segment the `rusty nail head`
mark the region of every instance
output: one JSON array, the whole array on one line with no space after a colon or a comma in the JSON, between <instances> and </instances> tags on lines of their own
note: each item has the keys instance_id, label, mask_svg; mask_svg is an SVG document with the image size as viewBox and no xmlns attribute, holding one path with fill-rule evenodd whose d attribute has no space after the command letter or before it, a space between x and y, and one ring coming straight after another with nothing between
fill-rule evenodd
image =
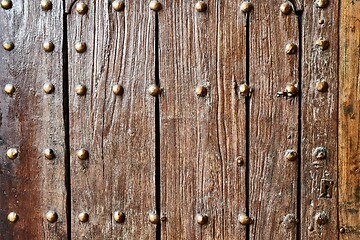
<instances>
[{"instance_id":1,"label":"rusty nail head","mask_svg":"<svg viewBox=\"0 0 360 240\"><path fill-rule=\"evenodd\" d=\"M205 12L207 9L207 4L203 1L198 1L195 5L195 7L196 11L201 12Z\"/></svg>"},{"instance_id":2,"label":"rusty nail head","mask_svg":"<svg viewBox=\"0 0 360 240\"><path fill-rule=\"evenodd\" d=\"M149 6L151 10L156 12L161 10L162 8L162 7L161 3L155 0L152 0L149 5Z\"/></svg>"},{"instance_id":3,"label":"rusty nail head","mask_svg":"<svg viewBox=\"0 0 360 240\"><path fill-rule=\"evenodd\" d=\"M18 155L18 150L15 148L9 148L7 151L7 157L12 160L16 159Z\"/></svg>"},{"instance_id":4,"label":"rusty nail head","mask_svg":"<svg viewBox=\"0 0 360 240\"><path fill-rule=\"evenodd\" d=\"M89 153L86 149L82 148L83 149L79 149L77 152L77 157L81 160L85 160L89 158Z\"/></svg>"},{"instance_id":5,"label":"rusty nail head","mask_svg":"<svg viewBox=\"0 0 360 240\"><path fill-rule=\"evenodd\" d=\"M88 7L84 2L80 2L76 4L76 10L79 14L83 15L87 13L88 9Z\"/></svg>"},{"instance_id":6,"label":"rusty nail head","mask_svg":"<svg viewBox=\"0 0 360 240\"><path fill-rule=\"evenodd\" d=\"M10 0L2 0L1 3L0 2L2 8L4 9L8 9L12 8L12 1Z\"/></svg>"},{"instance_id":7,"label":"rusty nail head","mask_svg":"<svg viewBox=\"0 0 360 240\"><path fill-rule=\"evenodd\" d=\"M51 210L47 212L46 215L46 219L51 223L53 223L57 221L58 217L57 213L54 211Z\"/></svg>"},{"instance_id":8,"label":"rusty nail head","mask_svg":"<svg viewBox=\"0 0 360 240\"><path fill-rule=\"evenodd\" d=\"M314 155L316 159L326 159L327 155L327 151L326 148L322 147L319 147L315 148L313 155Z\"/></svg>"},{"instance_id":9,"label":"rusty nail head","mask_svg":"<svg viewBox=\"0 0 360 240\"><path fill-rule=\"evenodd\" d=\"M82 96L86 94L86 86L79 84L81 85L77 85L75 88L75 90L76 94Z\"/></svg>"},{"instance_id":10,"label":"rusty nail head","mask_svg":"<svg viewBox=\"0 0 360 240\"><path fill-rule=\"evenodd\" d=\"M14 43L10 41L7 41L3 42L3 48L8 51L10 51L14 49Z\"/></svg>"},{"instance_id":11,"label":"rusty nail head","mask_svg":"<svg viewBox=\"0 0 360 240\"><path fill-rule=\"evenodd\" d=\"M151 84L151 86L150 84L148 88L148 92L151 96L155 96L154 97L159 95L161 92L161 91L160 87L155 84Z\"/></svg>"},{"instance_id":12,"label":"rusty nail head","mask_svg":"<svg viewBox=\"0 0 360 240\"><path fill-rule=\"evenodd\" d=\"M286 159L290 161L292 161L296 160L298 155L296 151L292 149L288 149L285 154Z\"/></svg>"},{"instance_id":13,"label":"rusty nail head","mask_svg":"<svg viewBox=\"0 0 360 240\"><path fill-rule=\"evenodd\" d=\"M324 212L320 212L315 215L315 220L318 225L323 225L327 223L329 219L327 214Z\"/></svg>"},{"instance_id":14,"label":"rusty nail head","mask_svg":"<svg viewBox=\"0 0 360 240\"><path fill-rule=\"evenodd\" d=\"M53 84L51 83L46 83L45 85L44 83L43 89L45 93L50 94L54 92L55 88Z\"/></svg>"},{"instance_id":15,"label":"rusty nail head","mask_svg":"<svg viewBox=\"0 0 360 240\"><path fill-rule=\"evenodd\" d=\"M82 42L79 42L75 44L75 48L78 53L83 53L87 50L87 46L86 43Z\"/></svg>"},{"instance_id":16,"label":"rusty nail head","mask_svg":"<svg viewBox=\"0 0 360 240\"><path fill-rule=\"evenodd\" d=\"M247 2L243 2L240 6L240 10L244 13L249 13L253 8L253 7L252 3L245 1Z\"/></svg>"},{"instance_id":17,"label":"rusty nail head","mask_svg":"<svg viewBox=\"0 0 360 240\"><path fill-rule=\"evenodd\" d=\"M46 11L51 10L52 8L52 2L49 0L42 0L41 3L41 8Z\"/></svg>"},{"instance_id":18,"label":"rusty nail head","mask_svg":"<svg viewBox=\"0 0 360 240\"><path fill-rule=\"evenodd\" d=\"M116 11L121 11L123 10L125 6L124 2L119 0L115 0L112 4L113 9Z\"/></svg>"},{"instance_id":19,"label":"rusty nail head","mask_svg":"<svg viewBox=\"0 0 360 240\"><path fill-rule=\"evenodd\" d=\"M329 0L317 0L316 3L316 7L321 8L326 8L329 4Z\"/></svg>"},{"instance_id":20,"label":"rusty nail head","mask_svg":"<svg viewBox=\"0 0 360 240\"><path fill-rule=\"evenodd\" d=\"M197 223L201 225L204 225L208 223L208 216L200 214L197 214L195 218Z\"/></svg>"},{"instance_id":21,"label":"rusty nail head","mask_svg":"<svg viewBox=\"0 0 360 240\"><path fill-rule=\"evenodd\" d=\"M79 221L82 222L87 222L89 219L89 214L85 212L81 212L78 216Z\"/></svg>"},{"instance_id":22,"label":"rusty nail head","mask_svg":"<svg viewBox=\"0 0 360 240\"><path fill-rule=\"evenodd\" d=\"M116 95L122 95L123 93L123 87L122 86L117 84L118 85L114 85L112 91L113 89L113 93Z\"/></svg>"},{"instance_id":23,"label":"rusty nail head","mask_svg":"<svg viewBox=\"0 0 360 240\"><path fill-rule=\"evenodd\" d=\"M14 223L18 221L19 217L17 213L15 212L10 212L7 217L8 221L12 223Z\"/></svg>"},{"instance_id":24,"label":"rusty nail head","mask_svg":"<svg viewBox=\"0 0 360 240\"><path fill-rule=\"evenodd\" d=\"M123 212L119 211L115 211L113 215L114 220L118 223L124 223L125 221L125 214Z\"/></svg>"},{"instance_id":25,"label":"rusty nail head","mask_svg":"<svg viewBox=\"0 0 360 240\"><path fill-rule=\"evenodd\" d=\"M281 12L286 15L290 14L292 11L292 7L291 3L287 2L286 2L282 4L281 3L280 10Z\"/></svg>"},{"instance_id":26,"label":"rusty nail head","mask_svg":"<svg viewBox=\"0 0 360 240\"><path fill-rule=\"evenodd\" d=\"M247 225L251 224L251 219L244 213L240 213L238 216L238 220L241 225Z\"/></svg>"},{"instance_id":27,"label":"rusty nail head","mask_svg":"<svg viewBox=\"0 0 360 240\"><path fill-rule=\"evenodd\" d=\"M288 55L294 54L296 53L298 48L297 49L297 45L293 43L290 43L286 45L285 50L286 54L290 54Z\"/></svg>"},{"instance_id":28,"label":"rusty nail head","mask_svg":"<svg viewBox=\"0 0 360 240\"><path fill-rule=\"evenodd\" d=\"M12 95L15 91L15 87L11 84L6 84L4 88L5 93L9 94L7 95Z\"/></svg>"},{"instance_id":29,"label":"rusty nail head","mask_svg":"<svg viewBox=\"0 0 360 240\"><path fill-rule=\"evenodd\" d=\"M149 213L149 218L148 218L150 223L155 224L159 223L160 219L159 215L155 213Z\"/></svg>"},{"instance_id":30,"label":"rusty nail head","mask_svg":"<svg viewBox=\"0 0 360 240\"><path fill-rule=\"evenodd\" d=\"M320 39L319 39L315 42L316 46L317 46L322 50L327 50L330 46L330 44L328 40Z\"/></svg>"},{"instance_id":31,"label":"rusty nail head","mask_svg":"<svg viewBox=\"0 0 360 240\"><path fill-rule=\"evenodd\" d=\"M196 92L197 96L202 97L206 96L207 94L207 88L203 86L199 86L196 88Z\"/></svg>"},{"instance_id":32,"label":"rusty nail head","mask_svg":"<svg viewBox=\"0 0 360 240\"><path fill-rule=\"evenodd\" d=\"M317 81L316 88L318 92L327 92L328 90L329 85L328 84L326 81L319 81L318 83Z\"/></svg>"}]
</instances>

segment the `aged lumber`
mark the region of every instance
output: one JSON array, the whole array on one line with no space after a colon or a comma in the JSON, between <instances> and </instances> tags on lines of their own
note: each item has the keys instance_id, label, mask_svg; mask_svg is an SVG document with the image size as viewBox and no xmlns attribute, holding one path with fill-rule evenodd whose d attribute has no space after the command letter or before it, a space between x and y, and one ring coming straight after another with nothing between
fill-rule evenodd
<instances>
[{"instance_id":1,"label":"aged lumber","mask_svg":"<svg viewBox=\"0 0 360 240\"><path fill-rule=\"evenodd\" d=\"M360 59L359 45L360 45L360 1L341 1L340 10L340 40L339 44L340 48L340 61L339 102L339 177L339 221L340 239L345 240L352 240L359 239L360 235L360 170L359 134L360 128L359 123L360 105L359 101L360 95L359 79Z\"/></svg>"},{"instance_id":2,"label":"aged lumber","mask_svg":"<svg viewBox=\"0 0 360 240\"><path fill-rule=\"evenodd\" d=\"M119 7L116 12L108 1L84 1L75 3L68 17L70 126L71 186L71 205L72 239L83 239L155 239L156 226L148 221L149 212L155 211L155 98L147 93L147 86L154 82L154 52L155 16L144 1L125 1L124 7ZM89 152L78 152L81 148ZM78 85L83 85L86 89L82 88Z\"/></svg>"},{"instance_id":3,"label":"aged lumber","mask_svg":"<svg viewBox=\"0 0 360 240\"><path fill-rule=\"evenodd\" d=\"M253 218L253 223L250 227L250 239L296 239L297 227L297 201L298 169L299 163L298 156L298 118L299 112L298 95L293 91L299 87L298 70L299 66L298 62L299 56L298 50L299 40L298 23L297 16L292 12L286 16L279 10L283 1L278 0L270 1L252 1L254 6L250 16L250 85L255 89L251 98L249 135L250 139L249 178L249 205L250 217Z\"/></svg>"},{"instance_id":4,"label":"aged lumber","mask_svg":"<svg viewBox=\"0 0 360 240\"><path fill-rule=\"evenodd\" d=\"M9 5L4 0L0 9L1 46L0 53L0 81L1 85L0 98L0 150L1 154L0 167L0 239L67 239L66 198L65 171L65 137L63 111L63 2L59 0L53 0L51 9L43 10L40 5L28 0L18 0ZM12 212L10 219L13 223L8 221L7 216Z\"/></svg>"},{"instance_id":5,"label":"aged lumber","mask_svg":"<svg viewBox=\"0 0 360 240\"><path fill-rule=\"evenodd\" d=\"M163 8L159 13L159 67L160 85L164 89L160 97L160 134L161 184L161 207L162 215L167 217L167 221L162 223L161 232L162 239L245 239L246 226L241 225L238 221L238 215L246 210L245 174L246 166L246 112L245 97L240 95L241 84L245 83L246 77L246 16L240 10L241 1L217 1L213 0L205 1L207 7L196 5L195 1L179 1L163 0Z\"/></svg>"},{"instance_id":6,"label":"aged lumber","mask_svg":"<svg viewBox=\"0 0 360 240\"><path fill-rule=\"evenodd\" d=\"M301 116L302 120L301 131L301 225L301 239L333 239L338 234L337 203L337 159L338 155L337 148L338 96L338 10L338 1L330 1L329 5L321 8L311 0L306 0L304 4L304 11L302 17L302 53Z\"/></svg>"}]
</instances>

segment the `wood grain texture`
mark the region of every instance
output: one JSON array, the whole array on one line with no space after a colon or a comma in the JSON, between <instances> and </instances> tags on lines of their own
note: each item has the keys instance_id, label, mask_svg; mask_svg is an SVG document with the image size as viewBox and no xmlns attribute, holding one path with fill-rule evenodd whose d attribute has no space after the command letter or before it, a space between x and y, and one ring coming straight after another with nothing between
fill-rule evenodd
<instances>
[{"instance_id":1,"label":"wood grain texture","mask_svg":"<svg viewBox=\"0 0 360 240\"><path fill-rule=\"evenodd\" d=\"M120 12L115 12L108 1L86 1L89 11L84 15L80 15L73 8L68 18L70 123L71 182L72 198L72 239L108 239L112 238L129 239L155 239L155 226L148 222L148 212L155 209L155 105L154 98L146 93L147 86L154 81L154 34L155 18L145 2L125 1L125 9ZM125 223L119 224L112 219L113 211L123 211L127 217ZM89 160L79 160L75 154L80 147L89 150ZM123 85L124 91L123 96L115 96L112 91L113 84ZM85 42L88 50L81 54L77 53L74 47L77 42ZM74 92L78 83L87 86L86 96L80 96ZM79 223L78 214L83 211L89 213L89 222Z\"/></svg>"},{"instance_id":2,"label":"wood grain texture","mask_svg":"<svg viewBox=\"0 0 360 240\"><path fill-rule=\"evenodd\" d=\"M167 221L162 224L162 239L245 239L245 227L239 224L237 218L239 213L246 210L245 176L246 142L245 127L246 117L245 99L239 95L239 85L246 80L246 19L240 10L241 1L206 1L208 7L206 12L196 12L194 1L177 1L163 0L163 9L159 14L159 60L160 84L164 90L160 98L161 204L162 215L167 216ZM208 224L200 226L194 218L198 213L209 216ZM204 97L198 97L195 93L196 86L205 85L209 93ZM244 165L238 164L243 161Z\"/></svg>"},{"instance_id":3,"label":"wood grain texture","mask_svg":"<svg viewBox=\"0 0 360 240\"><path fill-rule=\"evenodd\" d=\"M0 53L0 58L2 62L0 66L0 80L1 84L0 101L0 150L1 154L0 167L0 239L66 239L67 235L66 210L65 163L65 141L63 113L63 60L62 56L63 34L63 1L53 0L53 7L51 11L43 11L38 3L34 5L33 1L22 0L13 2L13 7L8 10L0 9L1 43L8 40L14 42L15 48L11 51L5 51L1 46ZM58 215L58 221L54 223L48 223L44 215L50 210L56 211ZM56 158L52 160L47 160L42 153L45 148L50 148L54 150ZM18 157L14 160L7 159L6 152L10 148L16 148L19 152ZM6 95L3 89L7 83L13 84L17 90L12 96ZM42 47L44 41L52 41L55 46L54 52L45 52ZM14 210L19 216L19 220L13 224L7 222L7 215ZM55 91L51 94L46 94L43 90L43 85L50 82L55 86Z\"/></svg>"},{"instance_id":4,"label":"wood grain texture","mask_svg":"<svg viewBox=\"0 0 360 240\"><path fill-rule=\"evenodd\" d=\"M330 1L330 5L326 8L317 8L312 0L305 1L305 5L302 20L303 51L302 66L302 96L301 113L302 117L301 136L302 155L301 170L301 235L303 239L333 239L338 233L337 204L337 141L338 103L338 21L338 1ZM321 190L324 180L328 180L334 183L328 191L332 190L332 197L323 196ZM330 42L330 47L326 50L322 50L316 45L316 41L321 38ZM321 225L316 222L317 215L324 213L329 219L326 224ZM317 91L317 85L322 82L326 82L329 86L327 91L322 92ZM326 152L325 158L316 158L318 148L324 148Z\"/></svg>"},{"instance_id":5,"label":"wood grain texture","mask_svg":"<svg viewBox=\"0 0 360 240\"><path fill-rule=\"evenodd\" d=\"M250 227L250 239L296 239L297 188L298 178L298 160L289 161L285 158L285 154L288 149L298 151L298 97L277 97L276 93L285 90L287 84L298 85L298 52L291 55L286 54L285 47L288 43L299 44L298 22L295 14L283 15L280 10L281 1L274 0L270 1L253 1L254 8L250 15L250 85L255 89L251 98L250 115L250 131L249 188L250 194L249 205L250 217L254 218L254 222Z\"/></svg>"},{"instance_id":6,"label":"wood grain texture","mask_svg":"<svg viewBox=\"0 0 360 240\"><path fill-rule=\"evenodd\" d=\"M360 235L360 154L359 149L360 144L359 140L360 122L359 116L360 112L360 89L359 85L360 71L360 55L359 51L360 41L360 1L341 1L340 10L340 61L339 102L339 184L339 225L345 229L345 233L340 233L340 239L347 240L352 240L359 239Z\"/></svg>"}]
</instances>

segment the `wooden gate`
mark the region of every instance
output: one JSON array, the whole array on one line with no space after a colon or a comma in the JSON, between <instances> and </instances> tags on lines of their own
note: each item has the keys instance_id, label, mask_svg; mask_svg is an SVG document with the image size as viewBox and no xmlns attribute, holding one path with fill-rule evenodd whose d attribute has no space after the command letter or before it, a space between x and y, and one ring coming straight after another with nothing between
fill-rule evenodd
<instances>
[{"instance_id":1,"label":"wooden gate","mask_svg":"<svg viewBox=\"0 0 360 240\"><path fill-rule=\"evenodd\" d=\"M219 0L192 1L186 0L133 1L49 0L0 0L1 57L0 127L0 239L310 239L360 239L360 145L359 140L360 88L358 84L360 77L360 2L332 0L271 0L267 1Z\"/></svg>"}]
</instances>

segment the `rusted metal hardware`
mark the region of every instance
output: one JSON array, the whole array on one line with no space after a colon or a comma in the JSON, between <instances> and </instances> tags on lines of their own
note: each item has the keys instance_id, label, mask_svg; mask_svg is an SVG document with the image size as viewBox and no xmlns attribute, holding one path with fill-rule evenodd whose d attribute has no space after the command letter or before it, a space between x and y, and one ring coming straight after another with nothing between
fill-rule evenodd
<instances>
[{"instance_id":1,"label":"rusted metal hardware","mask_svg":"<svg viewBox=\"0 0 360 240\"><path fill-rule=\"evenodd\" d=\"M45 11L51 10L52 8L52 2L49 0L42 0L40 4L42 9Z\"/></svg>"},{"instance_id":2,"label":"rusted metal hardware","mask_svg":"<svg viewBox=\"0 0 360 240\"><path fill-rule=\"evenodd\" d=\"M152 212L148 214L150 215L149 216L148 219L150 223L155 224L159 223L160 219L159 215L153 212Z\"/></svg>"},{"instance_id":3,"label":"rusted metal hardware","mask_svg":"<svg viewBox=\"0 0 360 240\"><path fill-rule=\"evenodd\" d=\"M77 95L81 96L85 95L87 90L85 85L80 85L82 84L78 85L75 87L75 91Z\"/></svg>"},{"instance_id":4,"label":"rusted metal hardware","mask_svg":"<svg viewBox=\"0 0 360 240\"><path fill-rule=\"evenodd\" d=\"M11 0L2 0L0 4L2 8L7 10L12 8L13 5Z\"/></svg>"},{"instance_id":5,"label":"rusted metal hardware","mask_svg":"<svg viewBox=\"0 0 360 240\"><path fill-rule=\"evenodd\" d=\"M329 87L328 83L325 81L320 81L316 83L316 90L319 92L327 92Z\"/></svg>"},{"instance_id":6,"label":"rusted metal hardware","mask_svg":"<svg viewBox=\"0 0 360 240\"><path fill-rule=\"evenodd\" d=\"M9 148L7 151L7 157L12 160L16 159L18 156L18 150L15 148Z\"/></svg>"},{"instance_id":7,"label":"rusted metal hardware","mask_svg":"<svg viewBox=\"0 0 360 240\"><path fill-rule=\"evenodd\" d=\"M208 216L201 214L197 214L195 217L196 222L201 225L204 225L208 223Z\"/></svg>"},{"instance_id":8,"label":"rusted metal hardware","mask_svg":"<svg viewBox=\"0 0 360 240\"><path fill-rule=\"evenodd\" d=\"M87 222L89 219L89 214L86 212L81 212L78 216L79 221L82 222Z\"/></svg>"},{"instance_id":9,"label":"rusted metal hardware","mask_svg":"<svg viewBox=\"0 0 360 240\"><path fill-rule=\"evenodd\" d=\"M244 13L249 13L253 8L253 4L249 2L246 1L244 2L240 5L240 10Z\"/></svg>"},{"instance_id":10,"label":"rusted metal hardware","mask_svg":"<svg viewBox=\"0 0 360 240\"><path fill-rule=\"evenodd\" d=\"M44 42L43 47L44 51L48 52L52 52L53 51L55 47L53 43L54 42L48 41L46 42Z\"/></svg>"},{"instance_id":11,"label":"rusted metal hardware","mask_svg":"<svg viewBox=\"0 0 360 240\"><path fill-rule=\"evenodd\" d=\"M14 223L18 221L19 217L17 213L15 212L10 212L7 217L8 221L12 223Z\"/></svg>"},{"instance_id":12,"label":"rusted metal hardware","mask_svg":"<svg viewBox=\"0 0 360 240\"><path fill-rule=\"evenodd\" d=\"M253 89L245 83L241 83L243 84L240 84L239 89L240 95L246 97L250 97L253 91Z\"/></svg>"},{"instance_id":13,"label":"rusted metal hardware","mask_svg":"<svg viewBox=\"0 0 360 240\"><path fill-rule=\"evenodd\" d=\"M54 92L55 88L53 84L51 83L45 83L43 87L44 92L48 94L50 94Z\"/></svg>"},{"instance_id":14,"label":"rusted metal hardware","mask_svg":"<svg viewBox=\"0 0 360 240\"><path fill-rule=\"evenodd\" d=\"M329 4L329 0L317 0L315 4L317 6L315 7L322 8L326 8Z\"/></svg>"},{"instance_id":15,"label":"rusted metal hardware","mask_svg":"<svg viewBox=\"0 0 360 240\"><path fill-rule=\"evenodd\" d=\"M208 91L206 87L204 86L198 86L196 89L196 95L200 97L204 97L206 96Z\"/></svg>"},{"instance_id":16,"label":"rusted metal hardware","mask_svg":"<svg viewBox=\"0 0 360 240\"><path fill-rule=\"evenodd\" d=\"M281 3L280 10L281 12L286 15L289 15L293 10L292 4L290 2L286 2L282 4Z\"/></svg>"},{"instance_id":17,"label":"rusted metal hardware","mask_svg":"<svg viewBox=\"0 0 360 240\"><path fill-rule=\"evenodd\" d=\"M323 225L327 223L329 219L328 214L323 211L318 213L315 216L315 222L319 225Z\"/></svg>"},{"instance_id":18,"label":"rusted metal hardware","mask_svg":"<svg viewBox=\"0 0 360 240\"><path fill-rule=\"evenodd\" d=\"M162 8L162 6L160 2L155 0L152 0L149 5L149 8L154 11L156 12L161 10Z\"/></svg>"},{"instance_id":19,"label":"rusted metal hardware","mask_svg":"<svg viewBox=\"0 0 360 240\"><path fill-rule=\"evenodd\" d=\"M251 218L244 213L240 213L238 216L238 220L241 225L248 225L252 223L252 222Z\"/></svg>"},{"instance_id":20,"label":"rusted metal hardware","mask_svg":"<svg viewBox=\"0 0 360 240\"><path fill-rule=\"evenodd\" d=\"M149 84L148 90L147 88L149 94L152 96L154 96L154 97L159 95L161 92L162 91L160 87L155 84L151 84L150 86Z\"/></svg>"},{"instance_id":21,"label":"rusted metal hardware","mask_svg":"<svg viewBox=\"0 0 360 240\"><path fill-rule=\"evenodd\" d=\"M57 221L58 219L58 215L55 211L51 210L49 210L46 214L46 218L48 222L53 223Z\"/></svg>"},{"instance_id":22,"label":"rusted metal hardware","mask_svg":"<svg viewBox=\"0 0 360 240\"><path fill-rule=\"evenodd\" d=\"M45 149L43 152L44 157L48 159L49 160L51 160L55 158L55 154L53 150L48 148L49 149Z\"/></svg>"},{"instance_id":23,"label":"rusted metal hardware","mask_svg":"<svg viewBox=\"0 0 360 240\"><path fill-rule=\"evenodd\" d=\"M89 153L86 149L83 148L79 149L76 153L77 157L81 160L85 160L89 158Z\"/></svg>"},{"instance_id":24,"label":"rusted metal hardware","mask_svg":"<svg viewBox=\"0 0 360 240\"><path fill-rule=\"evenodd\" d=\"M6 51L10 51L14 49L14 43L10 41L7 41L3 42L3 47Z\"/></svg>"},{"instance_id":25,"label":"rusted metal hardware","mask_svg":"<svg viewBox=\"0 0 360 240\"><path fill-rule=\"evenodd\" d=\"M286 45L285 50L286 54L291 55L296 53L298 49L297 45L293 43L290 43Z\"/></svg>"},{"instance_id":26,"label":"rusted metal hardware","mask_svg":"<svg viewBox=\"0 0 360 240\"><path fill-rule=\"evenodd\" d=\"M334 181L333 180L321 179L320 194L319 198L331 198L332 196L332 191L334 183Z\"/></svg>"},{"instance_id":27,"label":"rusted metal hardware","mask_svg":"<svg viewBox=\"0 0 360 240\"><path fill-rule=\"evenodd\" d=\"M196 11L201 12L205 12L207 9L207 4L203 1L198 1L195 5L195 7Z\"/></svg>"},{"instance_id":28,"label":"rusted metal hardware","mask_svg":"<svg viewBox=\"0 0 360 240\"><path fill-rule=\"evenodd\" d=\"M326 159L327 155L327 151L326 148L322 147L318 147L314 149L313 155L314 155L316 159L320 160L322 159Z\"/></svg>"},{"instance_id":29,"label":"rusted metal hardware","mask_svg":"<svg viewBox=\"0 0 360 240\"><path fill-rule=\"evenodd\" d=\"M320 48L322 50L327 50L330 46L330 42L327 40L325 40L321 38L317 40L316 39L315 45L316 43L316 46Z\"/></svg>"},{"instance_id":30,"label":"rusted metal hardware","mask_svg":"<svg viewBox=\"0 0 360 240\"><path fill-rule=\"evenodd\" d=\"M296 151L292 149L288 149L287 151L286 149L285 155L286 159L290 161L294 161L296 160L298 156L297 151Z\"/></svg>"},{"instance_id":31,"label":"rusted metal hardware","mask_svg":"<svg viewBox=\"0 0 360 240\"><path fill-rule=\"evenodd\" d=\"M78 2L76 5L76 10L79 14L83 15L87 13L88 11L88 7L85 3L81 1L82 2Z\"/></svg>"},{"instance_id":32,"label":"rusted metal hardware","mask_svg":"<svg viewBox=\"0 0 360 240\"><path fill-rule=\"evenodd\" d=\"M11 84L6 84L4 88L5 94L6 92L9 96L10 95L14 94L15 90L15 87Z\"/></svg>"},{"instance_id":33,"label":"rusted metal hardware","mask_svg":"<svg viewBox=\"0 0 360 240\"><path fill-rule=\"evenodd\" d=\"M75 50L79 53L83 53L87 50L87 46L86 43L82 42L79 42L75 44Z\"/></svg>"},{"instance_id":34,"label":"rusted metal hardware","mask_svg":"<svg viewBox=\"0 0 360 240\"><path fill-rule=\"evenodd\" d=\"M123 212L119 211L115 211L113 214L113 218L115 222L120 223L124 223L125 221L125 214Z\"/></svg>"},{"instance_id":35,"label":"rusted metal hardware","mask_svg":"<svg viewBox=\"0 0 360 240\"><path fill-rule=\"evenodd\" d=\"M115 11L120 11L124 10L125 6L124 2L120 0L116 0L112 2L112 7L114 10Z\"/></svg>"},{"instance_id":36,"label":"rusted metal hardware","mask_svg":"<svg viewBox=\"0 0 360 240\"><path fill-rule=\"evenodd\" d=\"M124 90L122 86L117 84L113 86L112 90L115 95L122 95Z\"/></svg>"},{"instance_id":37,"label":"rusted metal hardware","mask_svg":"<svg viewBox=\"0 0 360 240\"><path fill-rule=\"evenodd\" d=\"M286 87L285 91L281 92L277 92L276 96L279 97L283 96L284 97L294 97L298 94L298 90L295 85L290 84L289 83Z\"/></svg>"}]
</instances>

